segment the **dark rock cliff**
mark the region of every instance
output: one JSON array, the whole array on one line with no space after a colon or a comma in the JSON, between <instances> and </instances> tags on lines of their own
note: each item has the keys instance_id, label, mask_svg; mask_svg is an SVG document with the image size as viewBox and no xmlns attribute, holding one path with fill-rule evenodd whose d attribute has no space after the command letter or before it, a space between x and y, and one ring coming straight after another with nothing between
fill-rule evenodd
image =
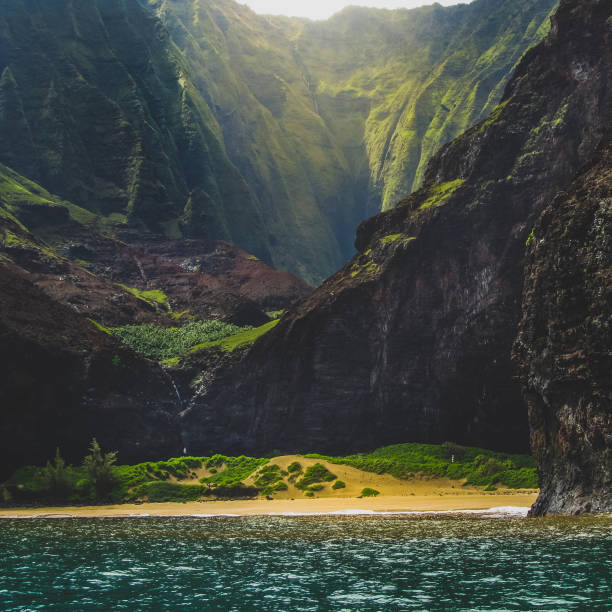
<instances>
[{"instance_id":1,"label":"dark rock cliff","mask_svg":"<svg viewBox=\"0 0 612 612\"><path fill-rule=\"evenodd\" d=\"M535 226L528 245L523 300L523 314L515 347L515 358L519 367L528 405L532 448L539 463L541 494L531 513L538 515L547 513L612 512L612 307L612 144L609 139L591 167L586 169L565 192L560 193L545 210Z\"/></svg>"},{"instance_id":2,"label":"dark rock cliff","mask_svg":"<svg viewBox=\"0 0 612 612\"><path fill-rule=\"evenodd\" d=\"M257 343L242 362L217 374L185 412L183 426L189 452L294 450L351 451L407 440L439 442L447 439L489 447L522 450L527 447L527 412L511 361L511 351L521 316L525 243L544 208L593 156L610 123L611 94L608 80L611 73L609 3L599 0L563 1L554 19L549 37L525 56L508 86L502 103L490 118L444 148L430 163L424 186L396 208L362 223L356 239L357 255Z\"/></svg>"},{"instance_id":3,"label":"dark rock cliff","mask_svg":"<svg viewBox=\"0 0 612 612\"><path fill-rule=\"evenodd\" d=\"M137 356L69 308L56 302L29 281L10 264L0 265L0 408L0 477L7 476L14 468L27 464L41 464L54 455L56 447L60 447L63 456L72 462L81 460L92 437L96 436L104 448L118 450L122 462L179 455L181 450L177 415L180 405L170 379L158 365Z\"/></svg>"}]
</instances>

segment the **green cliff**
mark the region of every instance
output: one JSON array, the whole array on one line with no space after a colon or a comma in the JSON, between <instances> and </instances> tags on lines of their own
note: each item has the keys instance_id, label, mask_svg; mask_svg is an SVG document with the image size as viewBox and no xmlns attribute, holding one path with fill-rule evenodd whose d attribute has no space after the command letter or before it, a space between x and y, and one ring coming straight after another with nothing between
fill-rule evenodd
<instances>
[{"instance_id":1,"label":"green cliff","mask_svg":"<svg viewBox=\"0 0 612 612\"><path fill-rule=\"evenodd\" d=\"M390 206L420 183L429 157L443 144L489 113L498 101L510 71L524 52L544 35L555 0L477 0L469 5L391 11L349 8L324 22L261 16L230 0L93 0L89 2L5 0L0 15L0 161L57 194L118 224L173 236L204 237L229 240L278 267L290 270L312 282L319 282L352 256L354 230L364 218Z\"/></svg>"}]
</instances>

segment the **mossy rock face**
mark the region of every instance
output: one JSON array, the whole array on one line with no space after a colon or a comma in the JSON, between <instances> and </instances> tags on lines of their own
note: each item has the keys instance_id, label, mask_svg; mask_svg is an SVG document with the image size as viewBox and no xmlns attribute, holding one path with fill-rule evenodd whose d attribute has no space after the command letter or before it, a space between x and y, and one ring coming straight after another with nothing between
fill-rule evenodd
<instances>
[{"instance_id":1,"label":"mossy rock face","mask_svg":"<svg viewBox=\"0 0 612 612\"><path fill-rule=\"evenodd\" d=\"M486 0L478 0L468 6L392 11L358 8L347 9L326 22L258 16L241 4L226 0L139 1L95 0L85 3L28 3L24 0L5 0L3 7L3 52L0 56L0 161L80 206L107 219L110 228L130 226L173 236L208 237L231 241L264 260L317 284L352 256L354 231L365 217L392 206L422 180L427 161L438 148L492 110L517 59L542 36L554 0L502 0L491 10Z\"/></svg>"}]
</instances>

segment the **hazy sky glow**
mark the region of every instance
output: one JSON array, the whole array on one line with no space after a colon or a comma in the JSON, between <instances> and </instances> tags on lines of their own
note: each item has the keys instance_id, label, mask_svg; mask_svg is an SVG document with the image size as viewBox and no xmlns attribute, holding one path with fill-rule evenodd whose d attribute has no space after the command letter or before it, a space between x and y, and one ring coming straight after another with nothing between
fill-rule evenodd
<instances>
[{"instance_id":1,"label":"hazy sky glow","mask_svg":"<svg viewBox=\"0 0 612 612\"><path fill-rule=\"evenodd\" d=\"M306 17L313 19L325 19L348 5L356 5L391 9L402 8L411 8L434 3L434 0L304 0L237 0L249 6L255 11L262 14L279 14ZM468 3L470 0L437 0L439 4L446 6L462 3Z\"/></svg>"}]
</instances>

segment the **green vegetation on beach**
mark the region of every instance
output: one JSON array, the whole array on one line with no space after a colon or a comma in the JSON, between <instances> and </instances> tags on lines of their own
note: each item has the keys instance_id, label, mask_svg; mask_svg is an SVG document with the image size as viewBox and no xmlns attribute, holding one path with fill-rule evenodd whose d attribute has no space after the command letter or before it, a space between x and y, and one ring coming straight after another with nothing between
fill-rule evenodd
<instances>
[{"instance_id":1,"label":"green vegetation on beach","mask_svg":"<svg viewBox=\"0 0 612 612\"><path fill-rule=\"evenodd\" d=\"M503 484L509 488L527 488L534 489L538 487L538 481L535 461L530 455L505 454L474 447L465 447L448 443L441 445L410 443L389 446L378 449L370 453L363 453L342 457L333 457L317 454L304 455L308 458L325 460L331 463L351 466L364 471L379 474L386 473L400 479L408 479L420 474L437 477L445 477L455 480L466 479L465 484L480 486L487 486L497 483Z\"/></svg>"},{"instance_id":2,"label":"green vegetation on beach","mask_svg":"<svg viewBox=\"0 0 612 612\"><path fill-rule=\"evenodd\" d=\"M243 456L234 457L218 454L207 457L186 456L165 461L145 462L133 465L116 465L116 453L103 453L95 440L91 443L90 452L80 466L68 466L58 451L53 461L43 467L27 466L20 469L4 484L4 496L20 503L61 502L74 503L153 501L193 501L206 498L247 498L287 491L291 485L309 497L320 491L336 492L348 486L319 461L344 465L375 474L388 474L401 480L435 477L463 480L463 484L477 486L493 492L498 484L513 489L534 489L538 487L534 458L526 455L512 455L448 443L437 445L409 443L383 447L372 452L340 457L330 457L318 454L301 455L306 459L316 459L316 463L305 466L295 460L284 469L272 459ZM367 486L360 494L365 497L378 495L377 490Z\"/></svg>"}]
</instances>

